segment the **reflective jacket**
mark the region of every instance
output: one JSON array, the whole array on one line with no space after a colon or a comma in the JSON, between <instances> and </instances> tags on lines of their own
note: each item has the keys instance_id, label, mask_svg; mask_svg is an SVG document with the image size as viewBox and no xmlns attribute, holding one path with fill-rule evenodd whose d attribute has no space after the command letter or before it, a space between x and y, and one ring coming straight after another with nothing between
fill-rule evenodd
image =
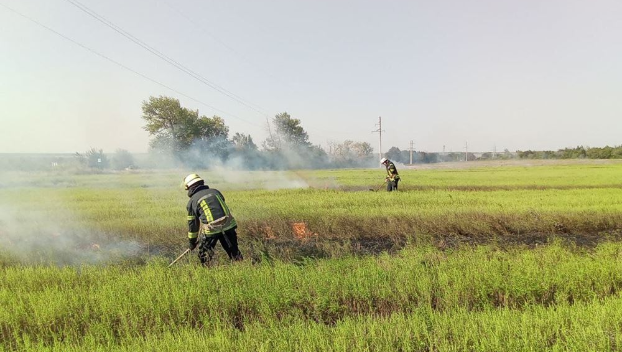
<instances>
[{"instance_id":1,"label":"reflective jacket","mask_svg":"<svg viewBox=\"0 0 622 352\"><path fill-rule=\"evenodd\" d=\"M389 161L386 167L388 178L392 181L401 179L396 168L393 162Z\"/></svg>"},{"instance_id":2,"label":"reflective jacket","mask_svg":"<svg viewBox=\"0 0 622 352\"><path fill-rule=\"evenodd\" d=\"M237 227L237 223L225 202L224 196L217 189L211 189L205 185L191 188L188 192L190 199L187 206L188 238L197 238L200 232L209 236L218 234Z\"/></svg>"}]
</instances>

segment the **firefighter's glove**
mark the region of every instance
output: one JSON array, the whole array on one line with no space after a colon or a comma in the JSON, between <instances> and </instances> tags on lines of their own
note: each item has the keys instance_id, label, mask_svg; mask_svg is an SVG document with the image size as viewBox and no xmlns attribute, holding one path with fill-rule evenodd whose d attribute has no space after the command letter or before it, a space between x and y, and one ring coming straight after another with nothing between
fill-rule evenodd
<instances>
[{"instance_id":1,"label":"firefighter's glove","mask_svg":"<svg viewBox=\"0 0 622 352\"><path fill-rule=\"evenodd\" d=\"M196 238L189 238L189 245L188 247L190 250L194 250L196 248L198 241L198 239Z\"/></svg>"}]
</instances>

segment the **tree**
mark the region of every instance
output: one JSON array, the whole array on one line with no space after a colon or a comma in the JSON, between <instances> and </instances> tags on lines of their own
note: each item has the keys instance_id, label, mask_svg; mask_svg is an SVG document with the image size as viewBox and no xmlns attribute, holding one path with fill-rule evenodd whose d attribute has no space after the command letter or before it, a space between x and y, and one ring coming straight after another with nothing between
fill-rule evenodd
<instances>
[{"instance_id":1,"label":"tree","mask_svg":"<svg viewBox=\"0 0 622 352\"><path fill-rule=\"evenodd\" d=\"M124 149L117 149L115 153L112 158L112 165L113 169L118 170L122 170L127 168L134 167L134 159L131 153Z\"/></svg>"},{"instance_id":2,"label":"tree","mask_svg":"<svg viewBox=\"0 0 622 352\"><path fill-rule=\"evenodd\" d=\"M384 155L387 159L398 162L403 162L401 152L399 148L395 147L391 147Z\"/></svg>"},{"instance_id":3,"label":"tree","mask_svg":"<svg viewBox=\"0 0 622 352\"><path fill-rule=\"evenodd\" d=\"M327 154L320 146L313 146L309 140L308 134L301 125L301 120L292 118L287 112L275 115L272 120L273 128L268 125L270 136L263 143L264 150L263 153L269 161L270 167L279 169L294 168L301 168L324 167L328 165L328 159Z\"/></svg>"},{"instance_id":4,"label":"tree","mask_svg":"<svg viewBox=\"0 0 622 352\"><path fill-rule=\"evenodd\" d=\"M230 144L227 139L229 130L222 118L217 116L210 117L200 116L198 112L182 107L178 99L161 96L159 97L150 97L148 101L144 101L142 106L143 118L146 122L144 129L150 133L154 138L150 143L152 149L160 151L171 152L179 158L184 159L184 153L193 148L199 153L203 152L216 155L221 158L226 157Z\"/></svg>"},{"instance_id":5,"label":"tree","mask_svg":"<svg viewBox=\"0 0 622 352\"><path fill-rule=\"evenodd\" d=\"M104 169L108 167L108 158L104 154L102 149L97 150L96 148L92 148L82 154L76 152L75 156L81 164L85 165L90 168Z\"/></svg>"},{"instance_id":6,"label":"tree","mask_svg":"<svg viewBox=\"0 0 622 352\"><path fill-rule=\"evenodd\" d=\"M406 164L410 164L410 150L401 150L400 157L402 163ZM414 156L415 151L414 153L413 151L413 162L415 161Z\"/></svg>"},{"instance_id":7,"label":"tree","mask_svg":"<svg viewBox=\"0 0 622 352\"><path fill-rule=\"evenodd\" d=\"M506 148L505 148L503 152L504 153L499 153L497 156L498 159L506 160L513 159L515 155Z\"/></svg>"},{"instance_id":8,"label":"tree","mask_svg":"<svg viewBox=\"0 0 622 352\"><path fill-rule=\"evenodd\" d=\"M373 157L373 147L367 142L354 142L352 145L352 149L356 155L358 157L362 159Z\"/></svg>"},{"instance_id":9,"label":"tree","mask_svg":"<svg viewBox=\"0 0 622 352\"><path fill-rule=\"evenodd\" d=\"M252 137L249 135L247 135L239 133L235 133L235 134L232 138L232 142L236 150L240 151L244 151L257 150L257 147L253 141Z\"/></svg>"},{"instance_id":10,"label":"tree","mask_svg":"<svg viewBox=\"0 0 622 352\"><path fill-rule=\"evenodd\" d=\"M351 166L359 166L367 164L371 160L373 159L373 148L368 142L356 142L351 140L347 140L340 144L332 145L332 159L340 166L348 167Z\"/></svg>"},{"instance_id":11,"label":"tree","mask_svg":"<svg viewBox=\"0 0 622 352\"><path fill-rule=\"evenodd\" d=\"M162 96L156 98L152 96L148 101L143 101L142 109L143 111L143 119L148 123L143 127L151 135L156 136L155 141L151 142L152 147L159 147L168 146L174 153L188 148L192 142L193 129L195 128L193 121L194 114L188 109L181 107L179 100L173 98Z\"/></svg>"},{"instance_id":12,"label":"tree","mask_svg":"<svg viewBox=\"0 0 622 352\"><path fill-rule=\"evenodd\" d=\"M234 161L233 165L239 165L239 168L252 169L250 170L271 168L270 160L265 157L264 153L259 152L257 146L250 135L235 133L231 140L232 150L231 156L233 156Z\"/></svg>"},{"instance_id":13,"label":"tree","mask_svg":"<svg viewBox=\"0 0 622 352\"><path fill-rule=\"evenodd\" d=\"M224 121L221 117L215 116L208 118L204 116L199 116L196 111L196 118L193 122L193 131L192 135L193 139L193 151L200 154L200 157L207 156L207 160L216 158L222 161L227 159L231 150L232 144L228 139L229 128L225 125ZM191 157L196 159L196 154ZM196 160L192 161L197 165Z\"/></svg>"},{"instance_id":14,"label":"tree","mask_svg":"<svg viewBox=\"0 0 622 352\"><path fill-rule=\"evenodd\" d=\"M493 153L489 152L484 152L480 157L481 160L491 160L493 156Z\"/></svg>"},{"instance_id":15,"label":"tree","mask_svg":"<svg viewBox=\"0 0 622 352\"><path fill-rule=\"evenodd\" d=\"M193 121L194 129L192 135L196 138L200 139L203 141L210 141L214 139L227 139L229 131L229 127L225 125L224 119L220 117L215 115L211 118L208 118L204 116L199 117L196 111L196 120Z\"/></svg>"},{"instance_id":16,"label":"tree","mask_svg":"<svg viewBox=\"0 0 622 352\"><path fill-rule=\"evenodd\" d=\"M574 159L578 158L601 159L617 159L622 158L622 147L612 147L606 146L601 148L597 147L592 148L588 147L579 146L575 148L566 148L555 151L548 150L542 151L533 151L529 150L525 151L517 151L518 157L522 159Z\"/></svg>"},{"instance_id":17,"label":"tree","mask_svg":"<svg viewBox=\"0 0 622 352\"><path fill-rule=\"evenodd\" d=\"M286 112L275 115L272 121L276 131L271 131L271 135L264 143L264 148L271 150L279 150L283 148L289 148L293 147L298 148L308 148L312 146L309 140L308 134L301 125L301 121L298 119L294 119Z\"/></svg>"}]
</instances>

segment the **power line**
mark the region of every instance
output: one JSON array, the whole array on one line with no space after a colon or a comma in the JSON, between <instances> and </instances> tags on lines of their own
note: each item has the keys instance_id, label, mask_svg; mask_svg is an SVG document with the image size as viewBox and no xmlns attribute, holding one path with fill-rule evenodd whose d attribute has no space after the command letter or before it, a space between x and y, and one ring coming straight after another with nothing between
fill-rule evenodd
<instances>
[{"instance_id":1,"label":"power line","mask_svg":"<svg viewBox=\"0 0 622 352\"><path fill-rule=\"evenodd\" d=\"M248 60L246 56L212 34L190 17L181 10L173 5L167 0L156 0L164 4L198 29L203 33L206 34L231 52L240 57L244 61L248 64L254 67L268 76L280 82L281 83L285 83L265 70L258 67ZM328 140L324 134L341 133L338 131L330 131L306 128L306 131L317 132L321 133L320 137L324 137ZM270 117L266 114L266 120Z\"/></svg>"},{"instance_id":2,"label":"power line","mask_svg":"<svg viewBox=\"0 0 622 352\"><path fill-rule=\"evenodd\" d=\"M194 78L243 105L250 108L265 117L270 118L269 114L257 104L253 104L247 101L235 94L201 76L178 62L162 53L103 17L76 0L65 0L92 17L96 19L138 45ZM183 13L175 8L164 0L160 0L177 12L188 21L200 28L196 23ZM211 35L210 36L227 48L238 55L243 56L233 48ZM318 136L326 138L325 136L321 136L327 132L325 131ZM306 129L309 131L319 131L316 129Z\"/></svg>"},{"instance_id":3,"label":"power line","mask_svg":"<svg viewBox=\"0 0 622 352\"><path fill-rule=\"evenodd\" d=\"M35 24L86 50L102 58L111 62L120 67L156 84L161 86L189 99L234 118L238 119L249 124L260 127L259 125L217 108L206 103L200 100L179 91L167 85L145 75L117 61L86 46L47 26L36 20L25 15L10 7L0 3L0 5L10 11Z\"/></svg>"},{"instance_id":4,"label":"power line","mask_svg":"<svg viewBox=\"0 0 622 352\"><path fill-rule=\"evenodd\" d=\"M262 128L262 126L256 123L249 121L238 116L213 106L200 100L175 89L142 73L139 72L75 40L17 11L10 7L0 3L1 6L27 20L47 30L80 47L108 61L149 81L165 88L180 95L214 110L254 126ZM97 15L93 12L89 14L89 9L78 3L72 0L65 0L105 24L134 42L149 51L166 61L175 66L176 62L172 59L167 60L167 57L131 35L113 24L102 17ZM185 71L182 65L177 63L179 69L192 76L194 73L188 69ZM240 103L252 109L259 113L263 113L255 109L240 101ZM197 75L193 78L199 79L202 77ZM263 115L267 118L267 113ZM326 137L321 135L319 137Z\"/></svg>"},{"instance_id":5,"label":"power line","mask_svg":"<svg viewBox=\"0 0 622 352\"><path fill-rule=\"evenodd\" d=\"M206 30L204 26L198 23L179 8L166 0L154 0L162 3L175 12L198 30L199 32L208 36L228 50L239 57L243 61L258 71L262 72L267 76L278 82L279 84L291 87L288 83L277 77L263 68L255 64L248 59L246 54L242 53L214 35L210 31ZM266 111L262 107L256 104L254 104L259 110ZM264 117L268 118L267 112ZM320 130L313 129L317 132ZM322 133L326 133L324 130Z\"/></svg>"},{"instance_id":6,"label":"power line","mask_svg":"<svg viewBox=\"0 0 622 352\"><path fill-rule=\"evenodd\" d=\"M219 92L227 96L237 102L251 109L267 118L269 115L265 110L256 104L250 103L243 98L207 79L180 63L169 57L123 29L76 0L64 0L71 4L128 39L168 63L202 83ZM232 51L238 53L234 49L219 40L218 41ZM184 17L187 19L189 18L180 13Z\"/></svg>"},{"instance_id":7,"label":"power line","mask_svg":"<svg viewBox=\"0 0 622 352\"><path fill-rule=\"evenodd\" d=\"M173 5L169 2L165 0L157 0L164 4L185 19L189 23L190 23L202 33L207 35L215 41L227 49L248 64L252 66L259 71L283 84L287 84L269 72L251 62L251 61L247 59L247 55L240 52L208 31L202 26L181 10Z\"/></svg>"},{"instance_id":8,"label":"power line","mask_svg":"<svg viewBox=\"0 0 622 352\"><path fill-rule=\"evenodd\" d=\"M82 11L115 31L154 55L195 79L222 94L264 116L267 113L256 106L230 91L207 79L159 51L105 18L95 12L79 2L75 0L65 0Z\"/></svg>"},{"instance_id":9,"label":"power line","mask_svg":"<svg viewBox=\"0 0 622 352\"><path fill-rule=\"evenodd\" d=\"M140 77L167 89L204 106L219 112L253 126L261 128L265 126L250 121L236 115L213 106L205 102L191 96L163 83L129 67L124 64L109 57L67 36L44 24L4 4L0 3L2 7L46 30L51 32L60 37L80 47L85 50L106 60Z\"/></svg>"}]
</instances>

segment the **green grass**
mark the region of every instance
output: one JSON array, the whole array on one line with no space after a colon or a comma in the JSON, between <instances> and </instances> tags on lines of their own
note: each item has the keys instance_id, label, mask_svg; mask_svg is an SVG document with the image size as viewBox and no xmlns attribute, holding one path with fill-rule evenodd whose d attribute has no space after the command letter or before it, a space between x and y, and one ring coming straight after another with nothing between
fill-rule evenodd
<instances>
[{"instance_id":1,"label":"green grass","mask_svg":"<svg viewBox=\"0 0 622 352\"><path fill-rule=\"evenodd\" d=\"M500 347L504 349L553 347L579 350L586 346L611 346L620 342L622 296L622 243L605 243L590 251L556 244L530 249L499 250L489 245L444 252L430 247L409 248L398 255L313 261L298 265L280 262L255 266L243 263L208 270L192 265L182 265L169 270L164 261L156 260L144 267L13 267L4 269L0 276L0 346L11 349L38 349L54 346L59 350L91 350L95 347L156 350L181 348L188 337L193 343L190 348L216 348L217 341L224 341L218 350L229 350L228 346L246 350L282 348L289 350L325 350L334 345L343 350L358 350L357 346L374 350L387 343L396 349L414 345L423 350L468 350Z\"/></svg>"},{"instance_id":2,"label":"green grass","mask_svg":"<svg viewBox=\"0 0 622 352\"><path fill-rule=\"evenodd\" d=\"M622 227L622 163L560 164L526 167L515 166L462 169L401 170L403 180L400 193L370 192L385 177L382 170L341 170L261 172L201 172L211 186L221 189L240 224L239 232L243 250L256 259L266 254L285 259L295 259L306 256L333 257L354 252L363 254L402 248L407 241L426 239L445 244L462 243L545 243L552 235L592 245L604 239L619 238ZM44 243L65 237L78 238L82 247L135 240L148 254L165 253L172 256L185 245L185 193L180 187L180 179L188 170L159 172L139 172L85 175L45 174L15 174L3 177L2 183L13 186L0 189L0 208L6 215L0 217L0 222L8 216L8 225L0 225L0 232L37 233ZM300 243L291 225L300 222L307 224L309 238ZM301 189L266 190L261 188L300 186L309 186ZM49 255L34 257L45 262Z\"/></svg>"},{"instance_id":3,"label":"green grass","mask_svg":"<svg viewBox=\"0 0 622 352\"><path fill-rule=\"evenodd\" d=\"M338 170L275 172L199 172L212 186L222 190L239 223L240 242L247 261L202 269L193 254L169 270L166 264L186 246L185 206L187 198L179 183L188 170L71 175L59 172L42 174L0 174L0 350L55 351L213 350L268 351L367 351L390 350L419 351L463 351L622 350L622 243L616 241L622 236L622 164L593 162L503 166L495 164L465 169L431 169L403 170L400 193L369 192L383 182L383 170ZM303 222L307 230L303 237L298 236L292 225ZM219 262L226 262L219 248Z\"/></svg>"},{"instance_id":4,"label":"green grass","mask_svg":"<svg viewBox=\"0 0 622 352\"><path fill-rule=\"evenodd\" d=\"M330 351L585 351L619 351L622 341L619 326L621 319L622 300L616 298L597 302L549 307L534 306L521 311L507 309L473 312L462 310L435 314L428 311L417 311L410 314L397 313L387 317L366 317L346 318L331 326L324 324L299 320L285 324L249 324L243 331L233 328L212 328L192 329L184 328L159 335L151 334L127 341L122 345L101 345L94 338L78 346L67 343L60 343L54 348L48 348L44 345L31 345L30 350L45 351L134 351L139 350L162 351Z\"/></svg>"}]
</instances>

